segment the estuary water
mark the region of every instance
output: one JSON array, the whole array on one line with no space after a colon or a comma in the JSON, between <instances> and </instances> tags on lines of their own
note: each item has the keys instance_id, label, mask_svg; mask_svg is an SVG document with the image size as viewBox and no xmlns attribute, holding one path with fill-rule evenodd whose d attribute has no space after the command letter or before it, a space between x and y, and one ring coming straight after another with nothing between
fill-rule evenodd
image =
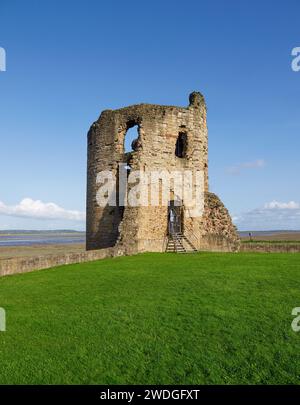
<instances>
[{"instance_id":1,"label":"estuary water","mask_svg":"<svg viewBox=\"0 0 300 405\"><path fill-rule=\"evenodd\" d=\"M0 246L26 246L37 245L56 244L54 245L62 244L66 244L85 243L85 232L67 233L51 233L43 232L43 233L5 234L0 234Z\"/></svg>"}]
</instances>

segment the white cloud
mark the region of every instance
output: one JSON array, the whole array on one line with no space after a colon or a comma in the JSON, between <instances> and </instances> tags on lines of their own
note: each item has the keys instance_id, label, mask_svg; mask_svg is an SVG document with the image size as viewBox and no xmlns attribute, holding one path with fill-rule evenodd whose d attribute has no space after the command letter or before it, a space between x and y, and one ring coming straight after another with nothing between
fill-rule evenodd
<instances>
[{"instance_id":1,"label":"white cloud","mask_svg":"<svg viewBox=\"0 0 300 405\"><path fill-rule=\"evenodd\" d=\"M288 202L286 203L280 202L273 200L272 202L268 203L267 202L264 206L265 209L300 209L300 204L293 201Z\"/></svg>"},{"instance_id":2,"label":"white cloud","mask_svg":"<svg viewBox=\"0 0 300 405\"><path fill-rule=\"evenodd\" d=\"M52 202L46 203L39 200L34 200L30 198L25 198L18 204L9 206L0 201L0 214L3 215L18 217L23 217L39 219L65 220L78 221L85 221L85 213L80 211L72 210L67 210L63 208Z\"/></svg>"},{"instance_id":3,"label":"white cloud","mask_svg":"<svg viewBox=\"0 0 300 405\"><path fill-rule=\"evenodd\" d=\"M264 159L258 159L254 161L241 163L237 165L231 167L227 169L227 172L230 174L236 175L241 173L242 170L247 169L260 169L266 166L266 163Z\"/></svg>"},{"instance_id":4,"label":"white cloud","mask_svg":"<svg viewBox=\"0 0 300 405\"><path fill-rule=\"evenodd\" d=\"M274 201L267 203L261 208L254 209L252 210L233 217L233 221L240 230L300 230L300 203L292 201L288 202L279 202L274 200Z\"/></svg>"}]
</instances>

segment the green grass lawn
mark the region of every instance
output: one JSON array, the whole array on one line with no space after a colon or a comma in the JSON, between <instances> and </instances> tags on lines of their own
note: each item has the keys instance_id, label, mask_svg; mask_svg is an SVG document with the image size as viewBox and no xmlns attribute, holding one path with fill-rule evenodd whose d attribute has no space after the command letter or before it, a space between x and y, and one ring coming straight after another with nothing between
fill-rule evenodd
<instances>
[{"instance_id":1,"label":"green grass lawn","mask_svg":"<svg viewBox=\"0 0 300 405\"><path fill-rule=\"evenodd\" d=\"M201 253L188 255L164 254L148 254L104 260L0 278L0 306L7 311L7 332L0 332L0 384L253 384L300 383L300 334L291 330L291 309L300 305L300 254L267 254L243 253L235 254Z\"/></svg>"}]
</instances>

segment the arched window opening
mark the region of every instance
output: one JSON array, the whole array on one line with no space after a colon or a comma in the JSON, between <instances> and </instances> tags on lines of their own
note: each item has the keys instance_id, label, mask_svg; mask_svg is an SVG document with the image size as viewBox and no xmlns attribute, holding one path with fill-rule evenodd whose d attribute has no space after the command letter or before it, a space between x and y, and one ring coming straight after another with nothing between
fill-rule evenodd
<instances>
[{"instance_id":1,"label":"arched window opening","mask_svg":"<svg viewBox=\"0 0 300 405\"><path fill-rule=\"evenodd\" d=\"M124 143L124 147L125 153L129 153L134 151L136 148L139 136L139 128L137 124L129 122L128 125L128 129L125 135Z\"/></svg>"},{"instance_id":2,"label":"arched window opening","mask_svg":"<svg viewBox=\"0 0 300 405\"><path fill-rule=\"evenodd\" d=\"M186 157L187 141L187 134L184 132L180 132L177 139L176 144L175 151L175 155L179 158L184 158Z\"/></svg>"}]
</instances>

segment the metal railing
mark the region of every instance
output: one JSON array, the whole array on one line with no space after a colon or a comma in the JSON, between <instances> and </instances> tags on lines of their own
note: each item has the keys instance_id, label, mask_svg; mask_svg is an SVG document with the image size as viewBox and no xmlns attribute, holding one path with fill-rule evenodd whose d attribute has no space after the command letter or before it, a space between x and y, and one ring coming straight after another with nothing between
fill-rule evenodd
<instances>
[{"instance_id":1,"label":"metal railing","mask_svg":"<svg viewBox=\"0 0 300 405\"><path fill-rule=\"evenodd\" d=\"M195 250L199 250L200 244L200 240L195 234L191 228L189 226L185 225L183 234L187 239L188 241L192 246Z\"/></svg>"}]
</instances>

